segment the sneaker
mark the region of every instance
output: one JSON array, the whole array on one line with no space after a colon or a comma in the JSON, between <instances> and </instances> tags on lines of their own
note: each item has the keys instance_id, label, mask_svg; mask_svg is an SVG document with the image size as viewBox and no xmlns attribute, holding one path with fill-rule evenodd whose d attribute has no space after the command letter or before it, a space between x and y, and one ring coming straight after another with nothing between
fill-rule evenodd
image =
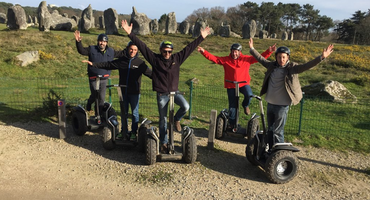
<instances>
[{"instance_id":1,"label":"sneaker","mask_svg":"<svg viewBox=\"0 0 370 200\"><path fill-rule=\"evenodd\" d=\"M160 148L160 152L164 154L167 154L168 152L168 148L167 144L162 144Z\"/></svg>"},{"instance_id":2,"label":"sneaker","mask_svg":"<svg viewBox=\"0 0 370 200\"><path fill-rule=\"evenodd\" d=\"M123 135L124 134L120 133L116 136L116 139L122 139Z\"/></svg>"},{"instance_id":3,"label":"sneaker","mask_svg":"<svg viewBox=\"0 0 370 200\"><path fill-rule=\"evenodd\" d=\"M181 132L182 126L181 128L180 121L175 121L175 125L176 131Z\"/></svg>"},{"instance_id":4,"label":"sneaker","mask_svg":"<svg viewBox=\"0 0 370 200\"><path fill-rule=\"evenodd\" d=\"M137 139L135 132L130 132L130 141L136 141Z\"/></svg>"},{"instance_id":5,"label":"sneaker","mask_svg":"<svg viewBox=\"0 0 370 200\"><path fill-rule=\"evenodd\" d=\"M244 112L246 115L250 115L250 111L249 107L244 107Z\"/></svg>"}]
</instances>

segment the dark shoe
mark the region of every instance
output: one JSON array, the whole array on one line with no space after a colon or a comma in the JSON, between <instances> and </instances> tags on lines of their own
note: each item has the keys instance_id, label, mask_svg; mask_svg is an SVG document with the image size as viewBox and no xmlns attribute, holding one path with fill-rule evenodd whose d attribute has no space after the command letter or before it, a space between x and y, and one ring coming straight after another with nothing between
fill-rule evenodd
<instances>
[{"instance_id":1,"label":"dark shoe","mask_svg":"<svg viewBox=\"0 0 370 200\"><path fill-rule=\"evenodd\" d=\"M162 144L160 148L160 153L165 154L169 153L168 152L168 148L167 144Z\"/></svg>"},{"instance_id":2,"label":"dark shoe","mask_svg":"<svg viewBox=\"0 0 370 200\"><path fill-rule=\"evenodd\" d=\"M120 140L121 138L122 140L123 135L124 134L120 133L116 136L116 139Z\"/></svg>"},{"instance_id":3,"label":"dark shoe","mask_svg":"<svg viewBox=\"0 0 370 200\"><path fill-rule=\"evenodd\" d=\"M246 115L250 115L250 111L249 107L244 107L244 112Z\"/></svg>"},{"instance_id":4,"label":"dark shoe","mask_svg":"<svg viewBox=\"0 0 370 200\"><path fill-rule=\"evenodd\" d=\"M175 125L176 131L181 132L182 126L181 128L180 121L175 121Z\"/></svg>"},{"instance_id":5,"label":"dark shoe","mask_svg":"<svg viewBox=\"0 0 370 200\"><path fill-rule=\"evenodd\" d=\"M137 139L136 132L130 132L130 141L136 141Z\"/></svg>"}]
</instances>

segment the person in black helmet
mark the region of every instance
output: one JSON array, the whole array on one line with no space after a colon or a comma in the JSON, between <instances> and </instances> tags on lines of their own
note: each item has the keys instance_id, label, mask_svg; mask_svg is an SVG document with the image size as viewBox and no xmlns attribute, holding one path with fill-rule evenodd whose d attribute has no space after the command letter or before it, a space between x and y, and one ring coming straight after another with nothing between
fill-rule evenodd
<instances>
[{"instance_id":1,"label":"person in black helmet","mask_svg":"<svg viewBox=\"0 0 370 200\"><path fill-rule=\"evenodd\" d=\"M127 86L121 88L124 103L124 107L125 113L121 113L121 116L125 115L127 118L121 117L121 124L125 124L123 120L128 118L129 104L131 109L132 115L131 131L128 133L128 127L121 126L121 133L117 135L117 139L136 140L136 136L138 128L139 118L139 106L141 83L141 78L143 74L151 79L152 74L152 70L146 65L144 61L139 58L137 46L131 41L126 45L128 46L123 50L123 56L118 59L112 61L104 62L92 62L84 60L81 62L87 62L91 66L95 68L99 68L111 70L118 69L119 71L119 84ZM124 128L127 135L123 135Z\"/></svg>"},{"instance_id":2,"label":"person in black helmet","mask_svg":"<svg viewBox=\"0 0 370 200\"><path fill-rule=\"evenodd\" d=\"M232 129L236 119L236 109L235 84L225 81L225 80L234 81L246 81L246 83L239 83L239 91L244 95L244 99L242 103L243 108L246 115L250 114L249 106L250 102L250 98L253 94L250 85L251 78L249 73L250 65L258 62L253 56L245 55L241 53L242 49L242 45L238 43L233 43L230 48L230 54L227 56L219 57L213 55L201 47L198 47L198 51L207 59L215 63L223 66L224 70L224 82L224 86L227 90L229 105L229 123L228 128ZM263 57L268 58L272 53L275 49L275 45L273 45L263 53L262 52Z\"/></svg>"},{"instance_id":3,"label":"person in black helmet","mask_svg":"<svg viewBox=\"0 0 370 200\"><path fill-rule=\"evenodd\" d=\"M269 145L272 146L277 143L284 143L284 127L286 122L289 106L298 104L302 98L302 92L300 83L298 78L298 74L310 69L318 64L332 53L335 47L331 44L323 50L322 54L314 59L304 64L298 64L290 61L290 52L289 48L283 46L276 49L275 56L276 61L269 61L262 57L253 47L253 39L251 38L249 42L250 52L267 70L264 79L260 95L266 94L265 99L267 102L267 115L268 129Z\"/></svg>"},{"instance_id":4,"label":"person in black helmet","mask_svg":"<svg viewBox=\"0 0 370 200\"><path fill-rule=\"evenodd\" d=\"M159 49L160 53L159 54L155 53L148 48L145 43L138 39L132 31L132 24L129 25L126 20L123 20L121 24L128 36L136 45L146 60L151 64L153 72L152 77L152 84L153 90L157 92L157 102L159 113L159 126L161 150L164 153L168 151L167 146L168 141L167 130L167 111L169 99L168 93L172 92L176 92L175 99L175 103L181 106L174 116L175 124L175 128L177 131L181 131L180 121L189 109L189 105L183 95L177 92L178 90L180 66L190 55L193 51L210 33L210 28L207 27L199 32L201 32L200 36L180 51L176 53L172 53L174 48L173 44L169 41L163 41L160 45Z\"/></svg>"},{"instance_id":5,"label":"person in black helmet","mask_svg":"<svg viewBox=\"0 0 370 200\"><path fill-rule=\"evenodd\" d=\"M122 57L124 55L123 51L116 51L112 48L108 47L108 36L105 34L99 34L97 38L97 45L91 45L87 47L83 47L81 42L82 38L80 35L80 31L76 30L74 33L76 44L77 50L81 55L88 56L88 60L92 62L102 62L111 61L115 58ZM105 98L106 89L107 81L110 75L111 71L106 69L93 68L88 65L87 68L87 72L89 79L89 84L91 93L87 101L86 110L89 111L91 110L91 106L95 101L96 96L95 91L96 84L95 82L97 75L102 75L103 77L100 82L99 103L99 109L101 110L104 104ZM96 109L98 105L95 105Z\"/></svg>"}]
</instances>

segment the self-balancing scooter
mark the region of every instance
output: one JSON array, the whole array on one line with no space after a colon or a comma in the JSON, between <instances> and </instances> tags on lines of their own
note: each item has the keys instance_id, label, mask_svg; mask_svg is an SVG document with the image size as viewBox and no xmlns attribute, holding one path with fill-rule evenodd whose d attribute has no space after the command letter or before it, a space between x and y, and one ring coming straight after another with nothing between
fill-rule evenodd
<instances>
[{"instance_id":1,"label":"self-balancing scooter","mask_svg":"<svg viewBox=\"0 0 370 200\"><path fill-rule=\"evenodd\" d=\"M160 152L160 145L159 134L157 134L157 128L151 127L148 131L146 139L146 148L145 152L146 156L146 164L150 165L154 164L157 160L157 158L162 161L169 160L183 160L187 163L195 163L197 156L197 151L196 140L193 129L187 126L183 127L182 131L181 148L177 148L174 144L174 98L177 92L171 92L168 94L170 99L169 102L170 109L169 110L169 123L168 132L169 136L168 151L167 153Z\"/></svg>"},{"instance_id":2,"label":"self-balancing scooter","mask_svg":"<svg viewBox=\"0 0 370 200\"><path fill-rule=\"evenodd\" d=\"M240 137L246 137L246 135L249 141L250 134L251 132L255 132L259 126L258 121L259 120L254 120L255 116L254 114L251 119L248 123L247 129L243 128L239 125L239 84L242 83L246 83L246 81L236 81L224 80L227 82L234 83L235 85L235 92L236 106L235 123L230 125L229 120L229 113L228 109L223 109L217 117L216 125L215 138L220 139L221 139L227 135L231 136ZM232 128L228 128L228 123L231 127Z\"/></svg>"},{"instance_id":3,"label":"self-balancing scooter","mask_svg":"<svg viewBox=\"0 0 370 200\"><path fill-rule=\"evenodd\" d=\"M290 181L296 176L298 169L298 158L292 153L300 150L296 148L290 143L282 143L270 144L266 141L268 141L269 134L268 134L264 118L264 112L262 100L260 96L253 95L253 97L259 100L259 105L261 114L262 130L258 129L256 132L252 133L246 148L246 156L248 160L252 165L256 165L262 167L265 171L268 178L271 182L279 184L286 183Z\"/></svg>"}]
</instances>

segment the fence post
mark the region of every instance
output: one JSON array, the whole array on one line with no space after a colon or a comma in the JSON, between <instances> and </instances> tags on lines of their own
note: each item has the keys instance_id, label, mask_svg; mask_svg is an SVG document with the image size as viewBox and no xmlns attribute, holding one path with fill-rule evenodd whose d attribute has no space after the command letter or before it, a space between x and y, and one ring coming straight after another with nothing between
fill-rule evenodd
<instances>
[{"instance_id":1,"label":"fence post","mask_svg":"<svg viewBox=\"0 0 370 200\"><path fill-rule=\"evenodd\" d=\"M58 111L59 127L59 138L62 139L66 138L66 112L65 107L66 109L65 102L63 99L59 99L61 100L58 100Z\"/></svg>"},{"instance_id":2,"label":"fence post","mask_svg":"<svg viewBox=\"0 0 370 200\"><path fill-rule=\"evenodd\" d=\"M192 95L193 91L193 80L191 80L190 83L190 92L189 107L189 119L192 119L191 115L192 107L192 97L193 93Z\"/></svg>"},{"instance_id":3,"label":"fence post","mask_svg":"<svg viewBox=\"0 0 370 200\"><path fill-rule=\"evenodd\" d=\"M109 92L109 103L112 103L111 88L111 87L108 88ZM108 85L111 85L111 78L108 78Z\"/></svg>"},{"instance_id":4,"label":"fence post","mask_svg":"<svg viewBox=\"0 0 370 200\"><path fill-rule=\"evenodd\" d=\"M297 135L300 135L301 131L301 127L303 112L304 98L304 91L302 94L302 98L300 102L301 106L300 109L301 107L300 112L299 123L299 127Z\"/></svg>"},{"instance_id":5,"label":"fence post","mask_svg":"<svg viewBox=\"0 0 370 200\"><path fill-rule=\"evenodd\" d=\"M217 110L212 109L211 111L210 118L210 124L208 138L208 146L206 146L210 149L213 149L214 147L215 132L216 126L217 114Z\"/></svg>"}]
</instances>

